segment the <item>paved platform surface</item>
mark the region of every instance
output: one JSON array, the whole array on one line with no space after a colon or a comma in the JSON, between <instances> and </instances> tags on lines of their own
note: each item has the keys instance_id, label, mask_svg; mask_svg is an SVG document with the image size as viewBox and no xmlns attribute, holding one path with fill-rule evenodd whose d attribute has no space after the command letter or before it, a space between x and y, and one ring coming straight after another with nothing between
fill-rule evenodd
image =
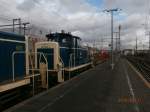
<instances>
[{"instance_id":1,"label":"paved platform surface","mask_svg":"<svg viewBox=\"0 0 150 112\"><path fill-rule=\"evenodd\" d=\"M116 65L114 70L113 71L110 69L110 65L109 62L104 62L106 63L101 64L90 70L83 73L79 76L63 84L53 88L50 90L37 96L30 99L6 111L9 112L150 112L150 90L144 83L136 73L129 65L126 60L122 59L120 59Z\"/></svg>"}]
</instances>

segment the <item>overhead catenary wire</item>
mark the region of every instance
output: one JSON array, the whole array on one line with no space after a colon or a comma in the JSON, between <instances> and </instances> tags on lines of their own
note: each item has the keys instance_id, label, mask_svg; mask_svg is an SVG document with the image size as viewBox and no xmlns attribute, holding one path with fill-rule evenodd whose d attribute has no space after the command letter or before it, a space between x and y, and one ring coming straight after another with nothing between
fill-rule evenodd
<instances>
[{"instance_id":1,"label":"overhead catenary wire","mask_svg":"<svg viewBox=\"0 0 150 112\"><path fill-rule=\"evenodd\" d=\"M12 21L12 19L10 19L7 17L0 15L0 20L5 21Z\"/></svg>"}]
</instances>

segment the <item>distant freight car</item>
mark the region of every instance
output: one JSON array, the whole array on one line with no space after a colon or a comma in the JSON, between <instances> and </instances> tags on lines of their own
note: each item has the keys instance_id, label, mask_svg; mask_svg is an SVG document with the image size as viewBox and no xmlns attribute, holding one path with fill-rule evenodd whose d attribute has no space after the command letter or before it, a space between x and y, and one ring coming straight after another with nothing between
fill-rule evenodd
<instances>
[{"instance_id":1,"label":"distant freight car","mask_svg":"<svg viewBox=\"0 0 150 112\"><path fill-rule=\"evenodd\" d=\"M104 50L101 50L100 55L99 53L100 59L100 60L104 61L102 60L107 60L109 58L109 54L108 51Z\"/></svg>"}]
</instances>

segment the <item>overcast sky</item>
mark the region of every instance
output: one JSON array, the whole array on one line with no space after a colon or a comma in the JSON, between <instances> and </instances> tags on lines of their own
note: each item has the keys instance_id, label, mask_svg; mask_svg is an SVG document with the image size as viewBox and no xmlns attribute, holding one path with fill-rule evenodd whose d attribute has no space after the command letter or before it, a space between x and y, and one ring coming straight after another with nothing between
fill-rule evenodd
<instances>
[{"instance_id":1,"label":"overcast sky","mask_svg":"<svg viewBox=\"0 0 150 112\"><path fill-rule=\"evenodd\" d=\"M121 24L122 28L121 38L122 42L122 48L135 48L135 41L136 37L138 38L139 48L145 47L146 49L148 46L148 36L145 36L145 29L149 29L150 0L0 0L0 24L7 24L12 23L12 18L21 18L25 21L29 21L31 24L41 28L41 29L45 29L48 31L58 32L63 29L68 32L72 32L75 35L79 36L89 43L97 42L99 45L99 41L102 41L102 38L110 38L110 13L104 13L103 10L106 9L117 8L121 8L123 11L115 13L114 18L114 32L118 31L118 25ZM108 47L109 41L108 39L103 39L104 43L104 47Z\"/></svg>"}]
</instances>

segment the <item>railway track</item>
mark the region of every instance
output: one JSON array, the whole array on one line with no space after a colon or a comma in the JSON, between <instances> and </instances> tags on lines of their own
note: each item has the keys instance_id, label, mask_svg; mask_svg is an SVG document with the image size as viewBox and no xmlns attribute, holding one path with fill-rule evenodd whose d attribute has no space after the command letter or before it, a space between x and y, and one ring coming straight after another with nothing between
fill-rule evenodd
<instances>
[{"instance_id":1,"label":"railway track","mask_svg":"<svg viewBox=\"0 0 150 112\"><path fill-rule=\"evenodd\" d=\"M129 57L126 57L128 61L130 61L137 69L150 84L150 60L143 58L131 56L127 56Z\"/></svg>"}]
</instances>

